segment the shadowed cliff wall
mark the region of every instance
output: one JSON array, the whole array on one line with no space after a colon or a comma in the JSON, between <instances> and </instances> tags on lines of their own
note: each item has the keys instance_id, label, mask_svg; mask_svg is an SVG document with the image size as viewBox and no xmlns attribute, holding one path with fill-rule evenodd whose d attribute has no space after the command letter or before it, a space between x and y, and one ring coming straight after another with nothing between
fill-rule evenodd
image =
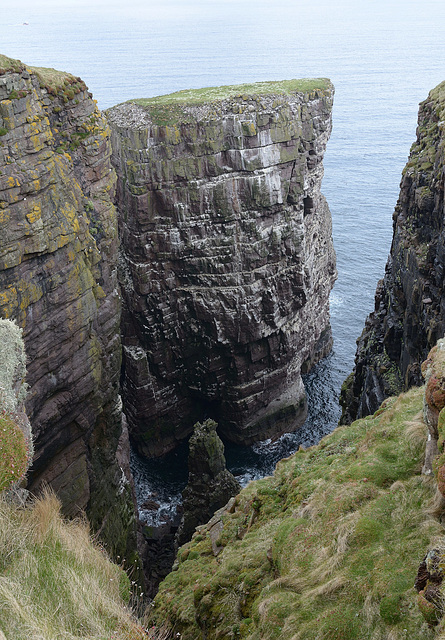
<instances>
[{"instance_id":1,"label":"shadowed cliff wall","mask_svg":"<svg viewBox=\"0 0 445 640\"><path fill-rule=\"evenodd\" d=\"M444 198L445 85L441 82L420 106L418 119L417 138L411 149L408 162L403 172L399 199L395 210L393 239L384 277L378 284L375 299L375 311L368 316L364 330L358 341L354 371L345 383L342 393L343 414L342 421L347 422L375 411L383 399L422 382L420 365L436 342L445 333L445 311L444 278L445 257Z\"/></svg>"}]
</instances>

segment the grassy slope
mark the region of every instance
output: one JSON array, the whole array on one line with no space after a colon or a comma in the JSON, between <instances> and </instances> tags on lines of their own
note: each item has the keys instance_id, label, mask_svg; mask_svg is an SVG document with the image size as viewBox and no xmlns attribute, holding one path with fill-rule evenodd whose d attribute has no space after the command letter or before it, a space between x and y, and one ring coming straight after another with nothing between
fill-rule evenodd
<instances>
[{"instance_id":1,"label":"grassy slope","mask_svg":"<svg viewBox=\"0 0 445 640\"><path fill-rule=\"evenodd\" d=\"M0 638L11 640L73 640L81 639L98 640L140 640L148 638L126 604L130 598L131 584L124 571L110 562L99 546L92 543L86 524L78 521L65 522L60 516L60 505L56 497L49 494L36 501L32 507L20 508L0 499Z\"/></svg>"},{"instance_id":2,"label":"grassy slope","mask_svg":"<svg viewBox=\"0 0 445 640\"><path fill-rule=\"evenodd\" d=\"M338 429L316 446L279 463L274 477L252 483L236 498L236 507L224 517L224 527L218 543L225 548L215 559L208 534L204 528L179 553L179 567L163 581L154 609L154 620L168 620L185 640L224 638L315 640L377 640L428 639L436 634L426 626L416 604L416 593L413 586L419 563L432 541L442 534L442 526L426 512L434 496L435 482L420 475L427 430L421 417L423 389L414 389L399 397L389 399L375 415Z\"/></svg>"}]
</instances>

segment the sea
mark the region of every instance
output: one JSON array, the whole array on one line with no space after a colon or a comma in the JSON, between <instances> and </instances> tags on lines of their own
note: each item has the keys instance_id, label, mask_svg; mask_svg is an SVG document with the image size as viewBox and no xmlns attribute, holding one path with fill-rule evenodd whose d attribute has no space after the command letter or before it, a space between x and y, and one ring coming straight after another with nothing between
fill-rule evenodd
<instances>
[{"instance_id":1,"label":"sea","mask_svg":"<svg viewBox=\"0 0 445 640\"><path fill-rule=\"evenodd\" d=\"M331 295L331 322L335 341L332 353L315 367L305 380L309 402L308 420L296 434L286 435L276 442L266 441L250 447L225 446L229 469L245 484L255 478L271 474L277 461L303 446L310 446L336 427L341 412L338 401L341 384L353 368L356 341L362 331L367 314L373 310L375 286L383 274L391 243L393 211L397 201L401 173L415 138L418 106L432 88L445 79L445 3L441 0L273 0L39 0L0 0L2 21L0 53L35 66L55 67L82 77L102 110L132 98L161 95L184 89L261 81L308 77L329 77L336 87L332 134L324 160L325 172L322 189L330 205L339 276ZM139 503L151 494L162 507L155 513L142 511L144 520L155 523L168 515L178 502L187 477L185 444L164 459L146 462L133 453L132 462Z\"/></svg>"}]
</instances>

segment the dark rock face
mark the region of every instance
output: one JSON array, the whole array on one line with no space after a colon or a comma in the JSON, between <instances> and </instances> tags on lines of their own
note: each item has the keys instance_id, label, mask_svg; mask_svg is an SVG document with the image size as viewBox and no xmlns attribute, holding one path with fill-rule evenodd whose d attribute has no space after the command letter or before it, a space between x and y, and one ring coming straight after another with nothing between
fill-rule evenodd
<instances>
[{"instance_id":1,"label":"dark rock face","mask_svg":"<svg viewBox=\"0 0 445 640\"><path fill-rule=\"evenodd\" d=\"M394 215L394 231L392 245L383 280L378 283L375 299L375 310L368 318L363 332L358 342L354 371L345 383L342 392L343 415L342 422L347 423L356 418L375 412L384 398L401 392L411 386L421 384L421 363L439 338L445 334L445 309L444 280L445 258L444 197L444 154L445 82L434 89L420 106L416 141L411 149L410 156L402 177L400 194Z\"/></svg>"},{"instance_id":2,"label":"dark rock face","mask_svg":"<svg viewBox=\"0 0 445 640\"><path fill-rule=\"evenodd\" d=\"M176 537L177 545L181 546L190 539L196 527L207 522L217 510L227 504L230 498L237 494L241 488L240 484L227 469L224 454L224 446L216 431L217 425L214 421L209 419L202 424L198 422L194 428L194 432L189 442L189 455L188 459L189 473L188 483L183 493L183 518Z\"/></svg>"},{"instance_id":3,"label":"dark rock face","mask_svg":"<svg viewBox=\"0 0 445 640\"><path fill-rule=\"evenodd\" d=\"M29 393L25 407L33 428L36 455L30 477L30 488L34 491L44 482L49 483L60 496L65 514L70 515L86 510L92 524L113 551L124 554L129 533L134 530L134 513L130 487L116 459L116 451L121 433L121 404L118 392L121 352L119 330L120 302L117 283L117 219L112 199L115 187L115 174L110 165L111 149L107 124L81 80L53 70L28 68L16 61L0 56L0 220L2 227L0 238L0 315L15 320L22 329L27 352Z\"/></svg>"},{"instance_id":4,"label":"dark rock face","mask_svg":"<svg viewBox=\"0 0 445 640\"><path fill-rule=\"evenodd\" d=\"M196 92L120 105L106 112L113 132L113 160L118 176L118 197L122 248L121 275L123 289L124 403L131 435L142 453L151 457L167 451L190 433L195 422L211 416L226 439L241 443L249 443L296 429L306 417L305 395L300 373L329 351L331 344L328 299L336 274L329 207L319 190L323 173L322 159L331 128L332 86L328 81L317 81L312 90L286 89L283 83L253 85L229 91L215 89L200 98L202 92Z\"/></svg>"}]
</instances>

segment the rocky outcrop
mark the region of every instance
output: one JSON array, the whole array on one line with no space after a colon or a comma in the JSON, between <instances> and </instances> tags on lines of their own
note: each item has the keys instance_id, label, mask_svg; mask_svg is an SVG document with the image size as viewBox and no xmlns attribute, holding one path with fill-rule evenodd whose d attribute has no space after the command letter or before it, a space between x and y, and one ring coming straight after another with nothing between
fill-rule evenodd
<instances>
[{"instance_id":1,"label":"rocky outcrop","mask_svg":"<svg viewBox=\"0 0 445 640\"><path fill-rule=\"evenodd\" d=\"M403 172L400 195L394 214L394 235L384 278L378 285L375 298L375 310L368 318L363 332L358 342L354 371L346 382L342 391L343 423L376 411L384 398L421 383L421 364L438 339L445 333L445 299L444 280L445 258L444 197L445 82L434 89L420 106L416 141L411 149L409 160Z\"/></svg>"},{"instance_id":2,"label":"rocky outcrop","mask_svg":"<svg viewBox=\"0 0 445 640\"><path fill-rule=\"evenodd\" d=\"M441 338L430 352L426 361L422 363L422 373L425 379L425 386L423 414L429 433L423 470L426 475L433 473L437 484L437 493L434 505L436 515L443 521L445 510L445 453L444 449L445 437L445 339ZM443 603L445 594L443 585L444 571L445 548L441 545L436 546L428 551L420 564L415 583L415 587L418 593L418 605L427 623L431 626L437 625L443 617Z\"/></svg>"},{"instance_id":3,"label":"rocky outcrop","mask_svg":"<svg viewBox=\"0 0 445 640\"><path fill-rule=\"evenodd\" d=\"M189 443L189 453L188 462L189 474L188 483L183 493L183 518L177 534L177 544L181 546L190 539L196 527L209 521L215 512L228 503L230 499L240 491L241 487L239 483L227 469L224 454L224 446L216 431L217 425L213 420L208 419L203 424L197 423L194 427L194 431Z\"/></svg>"},{"instance_id":4,"label":"rocky outcrop","mask_svg":"<svg viewBox=\"0 0 445 640\"><path fill-rule=\"evenodd\" d=\"M117 221L112 199L115 187L115 174L110 165L111 152L108 127L81 79L50 69L29 68L19 62L0 56L0 315L14 320L22 328L28 359L28 398L26 404L35 439L35 457L30 479L30 489L35 490L44 482L53 486L62 501L65 514L72 515L86 509L93 526L109 544L110 551L124 552L134 516L129 486L116 460L116 451L121 433L121 406L118 388L121 349L119 333L120 301L117 283Z\"/></svg>"},{"instance_id":5,"label":"rocky outcrop","mask_svg":"<svg viewBox=\"0 0 445 640\"><path fill-rule=\"evenodd\" d=\"M336 274L329 208L319 189L323 173L322 159L331 128L333 88L327 79L269 83L193 91L119 105L106 112L113 131L113 161L118 174L118 196L122 248L121 273L124 300L123 323L125 375L123 389L124 404L132 436L141 452L150 456L165 452L190 433L195 422L209 416L218 422L220 433L237 443L249 443L295 429L305 418L305 395L300 373L329 351L331 344L328 299Z\"/></svg>"}]
</instances>

